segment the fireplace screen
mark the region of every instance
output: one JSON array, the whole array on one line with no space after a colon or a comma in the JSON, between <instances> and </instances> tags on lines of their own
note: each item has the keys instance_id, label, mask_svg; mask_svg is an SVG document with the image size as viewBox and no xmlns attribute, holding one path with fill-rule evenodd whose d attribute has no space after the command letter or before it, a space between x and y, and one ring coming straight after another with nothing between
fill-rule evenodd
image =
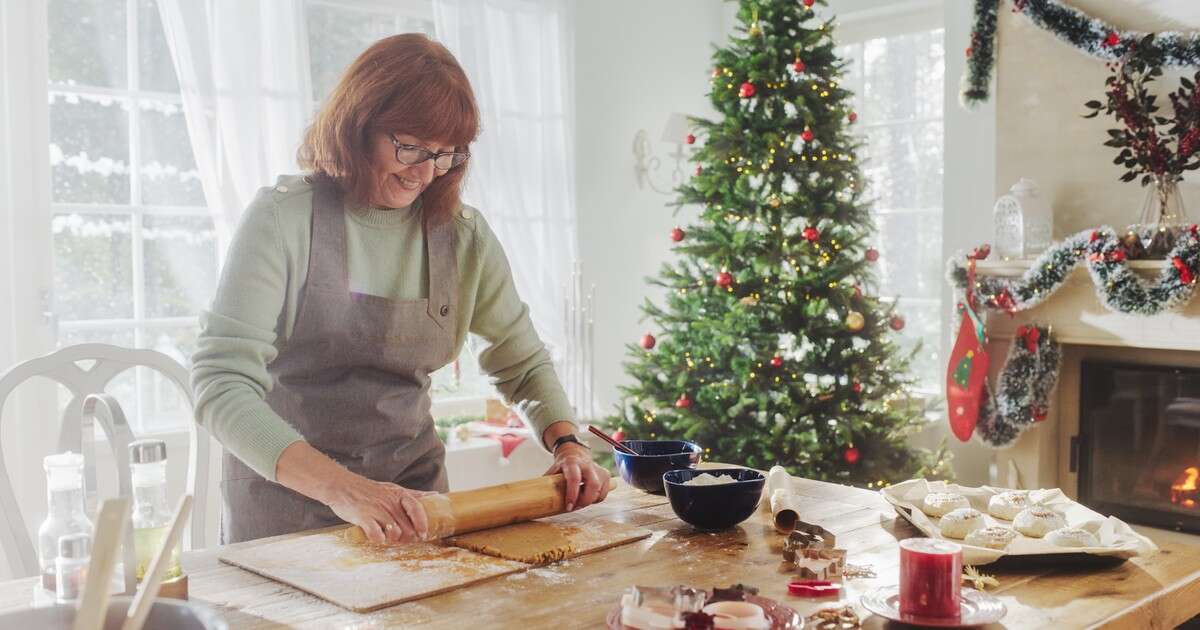
<instances>
[{"instance_id":1,"label":"fireplace screen","mask_svg":"<svg viewBox=\"0 0 1200 630\"><path fill-rule=\"evenodd\" d=\"M1200 369L1149 366L1083 361L1079 434L1072 442L1071 468L1079 473L1079 497L1081 502L1104 514L1111 514L1127 521L1200 533Z\"/></svg>"}]
</instances>

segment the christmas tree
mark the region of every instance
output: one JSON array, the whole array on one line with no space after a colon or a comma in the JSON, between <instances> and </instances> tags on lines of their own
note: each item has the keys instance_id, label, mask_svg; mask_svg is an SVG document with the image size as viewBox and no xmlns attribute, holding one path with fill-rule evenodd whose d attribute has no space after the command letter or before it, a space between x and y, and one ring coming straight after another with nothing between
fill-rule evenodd
<instances>
[{"instance_id":1,"label":"christmas tree","mask_svg":"<svg viewBox=\"0 0 1200 630\"><path fill-rule=\"evenodd\" d=\"M626 369L637 383L624 388L620 416L611 420L629 438L689 439L705 447L707 459L764 468L779 463L800 476L873 486L917 475L945 475L946 457L910 448L906 440L920 424L920 410L906 403L907 359L893 339L905 323L892 304L873 295L873 267L880 254L869 246L873 225L855 156L851 94L839 84L844 68L834 49L831 21L820 21L813 12L814 0L740 0L738 31L714 53L710 99L721 120L694 119L686 143L694 145L695 174L679 190L676 205L700 207L698 222L670 233L678 257L649 282L667 288L665 307L648 300L641 309L655 327L630 349Z\"/></svg>"}]
</instances>

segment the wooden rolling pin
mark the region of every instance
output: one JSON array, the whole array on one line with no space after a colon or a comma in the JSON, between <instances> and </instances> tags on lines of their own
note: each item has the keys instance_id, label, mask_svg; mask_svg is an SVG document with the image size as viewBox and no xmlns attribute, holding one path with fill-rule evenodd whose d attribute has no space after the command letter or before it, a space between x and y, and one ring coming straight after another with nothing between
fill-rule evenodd
<instances>
[{"instance_id":1,"label":"wooden rolling pin","mask_svg":"<svg viewBox=\"0 0 1200 630\"><path fill-rule=\"evenodd\" d=\"M560 514L566 511L565 491L566 483L563 475L558 474L471 490L424 496L418 499L425 509L429 523L429 535L431 539L467 533ZM357 525L347 529L347 540L359 542L367 541L365 534ZM615 489L615 480L609 479L609 490Z\"/></svg>"}]
</instances>

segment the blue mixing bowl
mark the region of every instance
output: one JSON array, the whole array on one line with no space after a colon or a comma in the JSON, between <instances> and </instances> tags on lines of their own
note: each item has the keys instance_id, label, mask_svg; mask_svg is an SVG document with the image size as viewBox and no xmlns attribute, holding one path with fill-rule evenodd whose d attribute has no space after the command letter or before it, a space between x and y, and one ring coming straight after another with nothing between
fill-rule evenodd
<instances>
[{"instance_id":1,"label":"blue mixing bowl","mask_svg":"<svg viewBox=\"0 0 1200 630\"><path fill-rule=\"evenodd\" d=\"M674 512L682 520L699 529L711 531L728 529L749 518L757 508L765 485L766 477L761 473L753 470L737 468L707 469L676 470L665 473L663 479L667 496ZM733 477L738 481L717 485L683 485L702 472L717 476L724 475Z\"/></svg>"},{"instance_id":2,"label":"blue mixing bowl","mask_svg":"<svg viewBox=\"0 0 1200 630\"><path fill-rule=\"evenodd\" d=\"M638 455L629 455L614 449L614 457L619 474L626 483L643 491L658 494L664 493L663 474L668 471L680 469L689 469L699 463L702 451L701 447L691 442L675 440L627 440L620 443L632 450Z\"/></svg>"}]
</instances>

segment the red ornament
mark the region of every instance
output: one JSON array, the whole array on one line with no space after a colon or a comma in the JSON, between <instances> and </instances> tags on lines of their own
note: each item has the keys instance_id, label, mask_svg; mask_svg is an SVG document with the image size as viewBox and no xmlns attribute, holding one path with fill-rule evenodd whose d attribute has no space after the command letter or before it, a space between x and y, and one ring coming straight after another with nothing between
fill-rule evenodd
<instances>
[{"instance_id":1,"label":"red ornament","mask_svg":"<svg viewBox=\"0 0 1200 630\"><path fill-rule=\"evenodd\" d=\"M685 409L690 408L692 404L692 400L685 394L681 394L679 398L675 402L675 407L681 409Z\"/></svg>"},{"instance_id":2,"label":"red ornament","mask_svg":"<svg viewBox=\"0 0 1200 630\"><path fill-rule=\"evenodd\" d=\"M993 304L1011 314L1015 313L1017 309L1015 300L1008 288L1004 288L1000 293L989 300Z\"/></svg>"},{"instance_id":3,"label":"red ornament","mask_svg":"<svg viewBox=\"0 0 1200 630\"><path fill-rule=\"evenodd\" d=\"M812 226L808 226L802 231L802 235L804 239L812 243L814 243L818 241L820 237L820 234L818 229Z\"/></svg>"},{"instance_id":4,"label":"red ornament","mask_svg":"<svg viewBox=\"0 0 1200 630\"><path fill-rule=\"evenodd\" d=\"M1101 235L1099 231L1093 231L1090 236L1089 241L1090 242L1094 242L1100 239Z\"/></svg>"},{"instance_id":5,"label":"red ornament","mask_svg":"<svg viewBox=\"0 0 1200 630\"><path fill-rule=\"evenodd\" d=\"M806 67L805 63L801 59L797 58L796 59L793 65L794 72L800 73L804 72Z\"/></svg>"},{"instance_id":6,"label":"red ornament","mask_svg":"<svg viewBox=\"0 0 1200 630\"><path fill-rule=\"evenodd\" d=\"M1121 262L1125 261L1127 257L1126 253L1123 249L1115 250L1109 254L1108 259L1111 262Z\"/></svg>"},{"instance_id":7,"label":"red ornament","mask_svg":"<svg viewBox=\"0 0 1200 630\"><path fill-rule=\"evenodd\" d=\"M689 133L685 138L685 143L690 145L695 143L696 139L696 138L693 134Z\"/></svg>"},{"instance_id":8,"label":"red ornament","mask_svg":"<svg viewBox=\"0 0 1200 630\"><path fill-rule=\"evenodd\" d=\"M1035 327L1021 325L1016 330L1016 337L1024 342L1027 351L1031 353L1036 352L1041 333L1039 329Z\"/></svg>"},{"instance_id":9,"label":"red ornament","mask_svg":"<svg viewBox=\"0 0 1200 630\"><path fill-rule=\"evenodd\" d=\"M680 227L676 227L671 230L670 235L671 240L675 242L680 242L685 238L686 234Z\"/></svg>"},{"instance_id":10,"label":"red ornament","mask_svg":"<svg viewBox=\"0 0 1200 630\"><path fill-rule=\"evenodd\" d=\"M856 381L852 383L852 388L853 392L857 394L862 392L863 388L862 384Z\"/></svg>"},{"instance_id":11,"label":"red ornament","mask_svg":"<svg viewBox=\"0 0 1200 630\"><path fill-rule=\"evenodd\" d=\"M804 142L810 142L814 139L814 134L810 128L806 127L804 131L802 132L801 137Z\"/></svg>"},{"instance_id":12,"label":"red ornament","mask_svg":"<svg viewBox=\"0 0 1200 630\"><path fill-rule=\"evenodd\" d=\"M1031 414L1035 422L1042 422L1047 418L1048 414L1048 409L1044 406L1039 405L1035 406L1031 409Z\"/></svg>"},{"instance_id":13,"label":"red ornament","mask_svg":"<svg viewBox=\"0 0 1200 630\"><path fill-rule=\"evenodd\" d=\"M1120 43L1120 39L1119 35L1115 32L1109 32L1107 36L1103 42L1103 46L1108 47L1114 47Z\"/></svg>"},{"instance_id":14,"label":"red ornament","mask_svg":"<svg viewBox=\"0 0 1200 630\"><path fill-rule=\"evenodd\" d=\"M739 91L739 97L744 98L749 98L754 96L756 92L756 88L751 82L745 82L741 84Z\"/></svg>"},{"instance_id":15,"label":"red ornament","mask_svg":"<svg viewBox=\"0 0 1200 630\"><path fill-rule=\"evenodd\" d=\"M892 317L889 323L891 329L898 332L902 330L905 326L905 321L903 317L897 315Z\"/></svg>"},{"instance_id":16,"label":"red ornament","mask_svg":"<svg viewBox=\"0 0 1200 630\"><path fill-rule=\"evenodd\" d=\"M865 253L865 259L870 262L875 262L879 259L880 255L879 251L874 248L868 248Z\"/></svg>"},{"instance_id":17,"label":"red ornament","mask_svg":"<svg viewBox=\"0 0 1200 630\"><path fill-rule=\"evenodd\" d=\"M843 458L846 463L853 465L859 461L860 457L860 453L858 449L854 447L849 447L843 451Z\"/></svg>"},{"instance_id":18,"label":"red ornament","mask_svg":"<svg viewBox=\"0 0 1200 630\"><path fill-rule=\"evenodd\" d=\"M644 349L649 350L653 349L656 344L656 339L651 333L647 333L640 339L640 344Z\"/></svg>"},{"instance_id":19,"label":"red ornament","mask_svg":"<svg viewBox=\"0 0 1200 630\"><path fill-rule=\"evenodd\" d=\"M848 113L847 118L850 123L853 123L857 121L858 117L857 113L853 111L852 111Z\"/></svg>"},{"instance_id":20,"label":"red ornament","mask_svg":"<svg viewBox=\"0 0 1200 630\"><path fill-rule=\"evenodd\" d=\"M774 356L770 361L770 365L775 368L783 367L783 358L780 356Z\"/></svg>"},{"instance_id":21,"label":"red ornament","mask_svg":"<svg viewBox=\"0 0 1200 630\"><path fill-rule=\"evenodd\" d=\"M1181 257L1177 256L1172 258L1172 264L1177 271L1181 282L1184 284L1193 284L1195 277L1192 271Z\"/></svg>"},{"instance_id":22,"label":"red ornament","mask_svg":"<svg viewBox=\"0 0 1200 630\"><path fill-rule=\"evenodd\" d=\"M732 274L726 271L722 271L715 277L715 282L719 287L726 288L732 285L733 281Z\"/></svg>"},{"instance_id":23,"label":"red ornament","mask_svg":"<svg viewBox=\"0 0 1200 630\"><path fill-rule=\"evenodd\" d=\"M805 7L810 7L810 8L815 4L815 0L803 0L803 3Z\"/></svg>"},{"instance_id":24,"label":"red ornament","mask_svg":"<svg viewBox=\"0 0 1200 630\"><path fill-rule=\"evenodd\" d=\"M973 56L973 47L970 46L965 49L965 55L968 59L969 58Z\"/></svg>"},{"instance_id":25,"label":"red ornament","mask_svg":"<svg viewBox=\"0 0 1200 630\"><path fill-rule=\"evenodd\" d=\"M620 442L624 440L626 436L625 431L619 429L613 433L611 437L616 441Z\"/></svg>"},{"instance_id":26,"label":"red ornament","mask_svg":"<svg viewBox=\"0 0 1200 630\"><path fill-rule=\"evenodd\" d=\"M713 68L711 77L712 76L714 78L719 77L722 73L720 68Z\"/></svg>"}]
</instances>

